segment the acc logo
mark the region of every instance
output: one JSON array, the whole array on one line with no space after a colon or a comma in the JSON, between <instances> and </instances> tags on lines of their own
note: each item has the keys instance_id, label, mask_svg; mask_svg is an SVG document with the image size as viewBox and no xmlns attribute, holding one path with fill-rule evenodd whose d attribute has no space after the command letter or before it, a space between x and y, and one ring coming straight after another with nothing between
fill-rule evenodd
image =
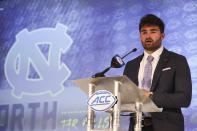
<instances>
[{"instance_id":1,"label":"acc logo","mask_svg":"<svg viewBox=\"0 0 197 131\"><path fill-rule=\"evenodd\" d=\"M16 35L16 40L14 44L9 51L6 57L4 68L6 78L9 84L13 88L12 95L18 98L22 98L23 94L30 95L39 95L47 93L50 93L50 95L54 96L62 92L64 89L63 83L67 80L71 73L67 66L61 62L61 54L67 52L73 41L66 33L67 29L65 25L58 23L55 28L41 28L30 32L25 28Z\"/></svg>"},{"instance_id":2,"label":"acc logo","mask_svg":"<svg viewBox=\"0 0 197 131\"><path fill-rule=\"evenodd\" d=\"M100 90L102 91L98 91L93 94L89 99L88 101L88 105L90 106L92 110L97 111L105 111L112 107L115 103L117 100L114 95L110 92L105 90Z\"/></svg>"}]
</instances>

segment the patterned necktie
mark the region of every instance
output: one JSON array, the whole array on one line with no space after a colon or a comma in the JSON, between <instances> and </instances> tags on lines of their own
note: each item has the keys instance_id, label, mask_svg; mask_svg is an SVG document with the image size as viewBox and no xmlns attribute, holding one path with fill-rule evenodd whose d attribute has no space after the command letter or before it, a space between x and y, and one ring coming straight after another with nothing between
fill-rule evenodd
<instances>
[{"instance_id":1,"label":"patterned necktie","mask_svg":"<svg viewBox=\"0 0 197 131\"><path fill-rule=\"evenodd\" d=\"M152 70L152 62L154 58L153 56L149 55L147 59L147 64L145 65L144 74L143 80L142 83L142 88L146 90L150 91L151 86L151 82Z\"/></svg>"}]
</instances>

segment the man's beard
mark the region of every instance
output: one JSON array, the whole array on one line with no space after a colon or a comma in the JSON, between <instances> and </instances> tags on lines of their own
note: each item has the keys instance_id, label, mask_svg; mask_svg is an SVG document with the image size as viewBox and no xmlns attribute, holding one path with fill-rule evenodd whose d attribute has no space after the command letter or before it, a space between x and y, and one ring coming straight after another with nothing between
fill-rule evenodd
<instances>
[{"instance_id":1,"label":"man's beard","mask_svg":"<svg viewBox=\"0 0 197 131\"><path fill-rule=\"evenodd\" d=\"M161 36L160 38L155 41L154 42L151 38L152 42L151 46L147 46L146 42L142 42L143 48L146 50L155 52L153 51L155 51L161 47Z\"/></svg>"}]
</instances>

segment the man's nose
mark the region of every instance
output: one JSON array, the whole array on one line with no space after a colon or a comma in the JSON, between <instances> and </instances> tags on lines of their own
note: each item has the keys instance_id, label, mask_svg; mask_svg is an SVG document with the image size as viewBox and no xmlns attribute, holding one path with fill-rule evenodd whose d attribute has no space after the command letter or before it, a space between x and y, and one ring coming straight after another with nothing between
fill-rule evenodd
<instances>
[{"instance_id":1,"label":"man's nose","mask_svg":"<svg viewBox=\"0 0 197 131\"><path fill-rule=\"evenodd\" d=\"M150 33L146 33L146 39L149 38L150 38Z\"/></svg>"},{"instance_id":2,"label":"man's nose","mask_svg":"<svg viewBox=\"0 0 197 131\"><path fill-rule=\"evenodd\" d=\"M146 35L145 37L146 41L147 39L151 39L151 36L150 35Z\"/></svg>"}]
</instances>

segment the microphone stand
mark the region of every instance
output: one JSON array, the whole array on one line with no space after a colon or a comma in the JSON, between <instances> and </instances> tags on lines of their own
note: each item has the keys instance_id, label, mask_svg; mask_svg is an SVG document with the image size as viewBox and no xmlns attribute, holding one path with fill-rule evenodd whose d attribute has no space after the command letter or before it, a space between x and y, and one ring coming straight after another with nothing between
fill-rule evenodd
<instances>
[{"instance_id":1,"label":"microphone stand","mask_svg":"<svg viewBox=\"0 0 197 131\"><path fill-rule=\"evenodd\" d=\"M135 47L134 49L122 57L121 57L117 55L114 56L111 61L111 66L107 68L101 72L99 72L92 76L92 78L102 77L106 77L105 76L104 74L110 70L110 68L119 68L123 66L124 64L123 59L128 55L133 52L137 51L137 50ZM117 61L116 57L120 58L120 60L121 60L123 64L121 64Z\"/></svg>"}]
</instances>

